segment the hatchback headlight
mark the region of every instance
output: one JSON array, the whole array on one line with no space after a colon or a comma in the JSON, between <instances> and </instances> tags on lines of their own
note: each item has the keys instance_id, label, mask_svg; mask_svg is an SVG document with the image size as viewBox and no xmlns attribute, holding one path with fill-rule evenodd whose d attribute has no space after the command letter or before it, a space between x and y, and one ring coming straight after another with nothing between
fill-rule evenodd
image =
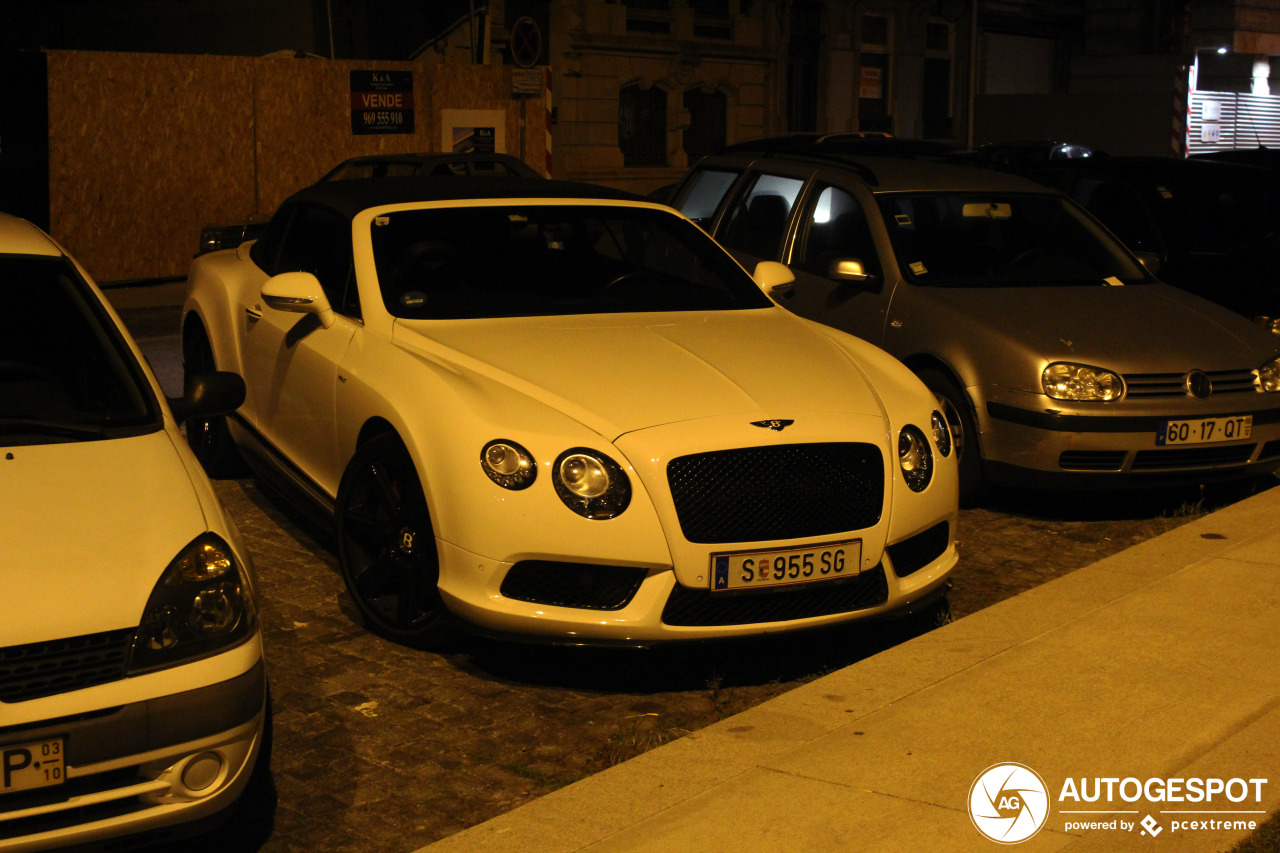
<instances>
[{"instance_id":1,"label":"hatchback headlight","mask_svg":"<svg viewBox=\"0 0 1280 853\"><path fill-rule=\"evenodd\" d=\"M562 453L553 464L553 482L557 494L570 509L588 519L601 520L615 517L623 512L629 504L631 491L627 476L620 466L605 454L586 448L573 448Z\"/></svg>"},{"instance_id":2,"label":"hatchback headlight","mask_svg":"<svg viewBox=\"0 0 1280 853\"><path fill-rule=\"evenodd\" d=\"M531 455L521 446L514 442L503 440L494 440L485 445L481 454L481 465L486 474L498 485L513 490L525 489L535 481L537 473L537 467Z\"/></svg>"},{"instance_id":3,"label":"hatchback headlight","mask_svg":"<svg viewBox=\"0 0 1280 853\"><path fill-rule=\"evenodd\" d=\"M905 482L912 491L919 492L925 490L931 479L933 466L932 451L923 433L914 426L907 425L903 427L899 434L898 451L900 468Z\"/></svg>"},{"instance_id":4,"label":"hatchback headlight","mask_svg":"<svg viewBox=\"0 0 1280 853\"><path fill-rule=\"evenodd\" d=\"M952 439L949 428L943 415L935 410L931 415L931 426L934 442L943 457L949 457L952 447Z\"/></svg>"},{"instance_id":5,"label":"hatchback headlight","mask_svg":"<svg viewBox=\"0 0 1280 853\"><path fill-rule=\"evenodd\" d=\"M1119 399L1123 394L1124 386L1119 376L1111 371L1086 365L1059 362L1051 364L1042 373L1042 383L1045 394L1054 399L1077 401L1110 401Z\"/></svg>"},{"instance_id":6,"label":"hatchback headlight","mask_svg":"<svg viewBox=\"0 0 1280 853\"><path fill-rule=\"evenodd\" d=\"M1254 321L1265 329L1273 334L1280 335L1280 318L1275 318L1263 316L1254 317Z\"/></svg>"},{"instance_id":7,"label":"hatchback headlight","mask_svg":"<svg viewBox=\"0 0 1280 853\"><path fill-rule=\"evenodd\" d=\"M246 578L229 545L215 534L206 533L192 542L170 563L155 586L147 603L134 640L129 669L130 674L171 666L214 654L236 645L252 635L256 627L256 614Z\"/></svg>"},{"instance_id":8,"label":"hatchback headlight","mask_svg":"<svg viewBox=\"0 0 1280 853\"><path fill-rule=\"evenodd\" d=\"M1257 372L1260 390L1271 393L1280 392L1280 357L1270 361L1259 368Z\"/></svg>"}]
</instances>

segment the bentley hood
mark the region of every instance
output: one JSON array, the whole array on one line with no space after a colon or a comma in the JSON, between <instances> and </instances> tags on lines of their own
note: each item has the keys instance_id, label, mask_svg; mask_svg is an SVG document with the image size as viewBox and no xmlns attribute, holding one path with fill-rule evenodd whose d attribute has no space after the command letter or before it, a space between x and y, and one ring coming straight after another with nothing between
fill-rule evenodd
<instances>
[{"instance_id":1,"label":"bentley hood","mask_svg":"<svg viewBox=\"0 0 1280 853\"><path fill-rule=\"evenodd\" d=\"M801 411L829 411L883 415L881 403L850 355L813 325L777 309L727 312L535 317L503 320L397 321L394 339L402 346L457 371L478 373L562 411L609 439L647 427L732 413L763 413L765 417L787 418Z\"/></svg>"},{"instance_id":2,"label":"bentley hood","mask_svg":"<svg viewBox=\"0 0 1280 853\"><path fill-rule=\"evenodd\" d=\"M4 545L0 606L0 647L135 627L158 579L179 551L207 528L204 513L183 463L165 430L145 435L118 439L12 447L0 462L4 493L15 497L0 515L0 540Z\"/></svg>"}]
</instances>

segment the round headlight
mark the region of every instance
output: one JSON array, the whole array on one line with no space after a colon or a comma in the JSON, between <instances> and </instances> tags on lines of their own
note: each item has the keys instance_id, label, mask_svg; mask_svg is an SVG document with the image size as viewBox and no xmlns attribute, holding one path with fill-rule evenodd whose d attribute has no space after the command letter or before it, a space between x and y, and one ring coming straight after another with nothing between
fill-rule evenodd
<instances>
[{"instance_id":1,"label":"round headlight","mask_svg":"<svg viewBox=\"0 0 1280 853\"><path fill-rule=\"evenodd\" d=\"M626 474L619 465L606 455L587 448L573 448L561 454L553 465L553 483L558 496L573 511L589 519L598 520L613 518L625 510L629 503L631 492L629 481Z\"/></svg>"},{"instance_id":2,"label":"round headlight","mask_svg":"<svg viewBox=\"0 0 1280 853\"><path fill-rule=\"evenodd\" d=\"M498 485L513 490L520 490L526 488L534 482L537 472L537 467L531 455L520 445L510 441L494 440L485 445L481 454L481 465L486 474Z\"/></svg>"},{"instance_id":3,"label":"round headlight","mask_svg":"<svg viewBox=\"0 0 1280 853\"><path fill-rule=\"evenodd\" d=\"M1058 362L1050 365L1042 373L1042 384L1045 394L1054 399L1076 401L1110 401L1119 399L1123 394L1124 386L1119 376L1111 371L1085 365Z\"/></svg>"},{"instance_id":4,"label":"round headlight","mask_svg":"<svg viewBox=\"0 0 1280 853\"><path fill-rule=\"evenodd\" d=\"M937 411L931 413L931 426L935 445L943 457L947 457L951 454L952 442L949 428L943 415Z\"/></svg>"},{"instance_id":5,"label":"round headlight","mask_svg":"<svg viewBox=\"0 0 1280 853\"><path fill-rule=\"evenodd\" d=\"M905 482L912 491L919 492L926 488L931 479L932 471L932 453L923 433L915 427L909 425L903 427L899 434L898 451L900 468Z\"/></svg>"},{"instance_id":6,"label":"round headlight","mask_svg":"<svg viewBox=\"0 0 1280 853\"><path fill-rule=\"evenodd\" d=\"M1259 382L1259 386L1262 391L1271 393L1280 392L1280 358L1276 358L1260 367L1257 372Z\"/></svg>"}]
</instances>

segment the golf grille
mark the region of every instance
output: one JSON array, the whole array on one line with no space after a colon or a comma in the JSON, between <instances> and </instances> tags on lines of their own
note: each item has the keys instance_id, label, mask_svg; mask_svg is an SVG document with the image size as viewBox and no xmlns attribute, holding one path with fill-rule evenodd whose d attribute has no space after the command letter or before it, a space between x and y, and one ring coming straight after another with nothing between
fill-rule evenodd
<instances>
[{"instance_id":1,"label":"golf grille","mask_svg":"<svg viewBox=\"0 0 1280 853\"><path fill-rule=\"evenodd\" d=\"M668 464L668 480L684 537L696 543L752 542L820 536L874 526L881 516L884 487L882 452L875 445L859 443L816 443L735 449L678 457Z\"/></svg>"}]
</instances>

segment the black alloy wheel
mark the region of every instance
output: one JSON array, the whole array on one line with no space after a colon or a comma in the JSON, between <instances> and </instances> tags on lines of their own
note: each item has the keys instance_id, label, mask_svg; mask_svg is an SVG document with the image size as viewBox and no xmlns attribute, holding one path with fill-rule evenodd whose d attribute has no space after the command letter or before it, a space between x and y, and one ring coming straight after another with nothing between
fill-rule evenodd
<instances>
[{"instance_id":1,"label":"black alloy wheel","mask_svg":"<svg viewBox=\"0 0 1280 853\"><path fill-rule=\"evenodd\" d=\"M948 376L938 370L921 370L918 375L924 384L933 392L951 433L952 445L957 458L959 473L959 498L961 506L971 506L979 500L985 491L986 487L977 439L975 421L966 396Z\"/></svg>"},{"instance_id":2,"label":"black alloy wheel","mask_svg":"<svg viewBox=\"0 0 1280 853\"><path fill-rule=\"evenodd\" d=\"M372 438L357 449L343 475L337 498L337 537L340 566L347 589L369 628L387 638L412 646L432 645L449 634L449 621L437 589L439 562L429 510L412 458L398 436L388 433Z\"/></svg>"},{"instance_id":3,"label":"black alloy wheel","mask_svg":"<svg viewBox=\"0 0 1280 853\"><path fill-rule=\"evenodd\" d=\"M245 473L246 467L228 428L225 415L190 419L185 422L184 428L188 444L208 476L217 479L235 478ZM184 388L188 378L196 374L212 372L217 369L206 331L201 323L194 322L182 337Z\"/></svg>"}]
</instances>

